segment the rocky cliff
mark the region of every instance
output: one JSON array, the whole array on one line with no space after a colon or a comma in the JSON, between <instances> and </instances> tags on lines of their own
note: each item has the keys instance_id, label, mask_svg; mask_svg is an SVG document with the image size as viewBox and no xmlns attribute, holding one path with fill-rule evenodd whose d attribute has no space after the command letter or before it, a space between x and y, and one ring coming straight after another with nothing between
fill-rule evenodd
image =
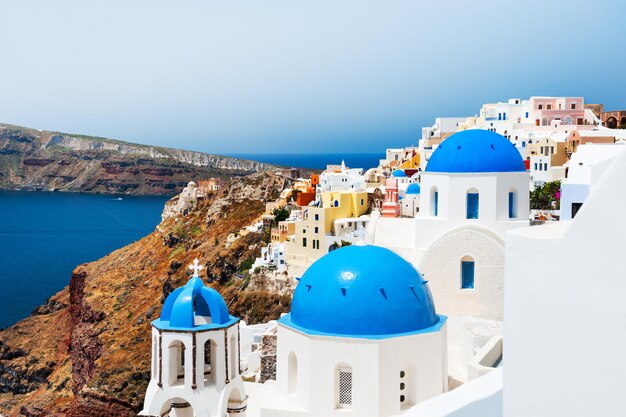
<instances>
[{"instance_id":1,"label":"rocky cliff","mask_svg":"<svg viewBox=\"0 0 626 417\"><path fill-rule=\"evenodd\" d=\"M196 152L148 146L101 138L44 131L9 125L0 124L0 189L32 189L131 194L176 194L190 181L216 177L227 178L265 171L273 167L264 163Z\"/></svg>"},{"instance_id":2,"label":"rocky cliff","mask_svg":"<svg viewBox=\"0 0 626 417\"><path fill-rule=\"evenodd\" d=\"M141 409L150 369L150 321L158 317L165 297L175 288L184 284L191 274L186 266L198 257L205 267L203 279L223 294L231 313L251 323L262 322L277 318L289 309L290 296L270 292L257 284L247 289L246 285L251 278L243 271L268 236L263 230L239 234L240 230L255 222L263 212L265 201L277 198L285 182L283 177L270 173L261 173L242 178L233 179L221 190L200 201L188 214L163 221L153 233L97 261L77 267L71 276L70 285L34 311L32 316L0 332L0 413L6 416L133 417ZM234 234L240 236L226 245L227 237Z\"/></svg>"}]
</instances>

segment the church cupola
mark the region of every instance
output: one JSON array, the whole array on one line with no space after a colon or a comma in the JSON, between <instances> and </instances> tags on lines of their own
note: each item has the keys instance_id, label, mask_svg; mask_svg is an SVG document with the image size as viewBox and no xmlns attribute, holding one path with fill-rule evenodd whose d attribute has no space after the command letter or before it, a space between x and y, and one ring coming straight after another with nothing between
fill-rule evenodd
<instances>
[{"instance_id":1,"label":"church cupola","mask_svg":"<svg viewBox=\"0 0 626 417\"><path fill-rule=\"evenodd\" d=\"M245 394L239 367L239 319L230 315L224 300L217 291L204 285L198 273L203 268L196 259L190 267L194 273L186 285L175 290L165 300L160 317L152 322L152 374L146 397L144 409L140 415L149 416L195 417L234 414L245 417Z\"/></svg>"}]
</instances>

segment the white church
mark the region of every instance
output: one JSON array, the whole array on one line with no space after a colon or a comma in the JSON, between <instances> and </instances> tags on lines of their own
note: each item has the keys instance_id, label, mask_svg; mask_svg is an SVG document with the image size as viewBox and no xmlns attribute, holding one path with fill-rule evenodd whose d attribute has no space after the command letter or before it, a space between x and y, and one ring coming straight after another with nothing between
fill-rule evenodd
<instances>
[{"instance_id":1,"label":"white church","mask_svg":"<svg viewBox=\"0 0 626 417\"><path fill-rule=\"evenodd\" d=\"M243 382L240 373L239 323L216 291L204 286L197 274L200 265L192 266L194 277L167 298L160 317L153 324L152 377L141 416L204 417L223 416L360 416L485 417L626 416L626 363L624 359L626 303L623 275L626 265L620 242L626 234L626 187L626 152L611 163L574 220L547 226L528 226L528 176L519 153L504 137L489 131L465 131L449 137L432 155L426 171L421 174L420 208L415 218L386 218L373 216L365 242L333 251L312 264L302 276L295 291L290 312L277 321L276 380L263 383Z\"/></svg>"}]
</instances>

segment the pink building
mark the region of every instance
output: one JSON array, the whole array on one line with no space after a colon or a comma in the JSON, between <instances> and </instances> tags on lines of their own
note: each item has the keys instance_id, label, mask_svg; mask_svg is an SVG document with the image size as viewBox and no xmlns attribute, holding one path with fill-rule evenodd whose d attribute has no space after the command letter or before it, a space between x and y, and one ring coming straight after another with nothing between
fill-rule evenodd
<instances>
[{"instance_id":1,"label":"pink building","mask_svg":"<svg viewBox=\"0 0 626 417\"><path fill-rule=\"evenodd\" d=\"M400 217L401 208L400 204L398 200L398 179L393 177L386 180L385 193L385 200L382 206L382 217Z\"/></svg>"},{"instance_id":2,"label":"pink building","mask_svg":"<svg viewBox=\"0 0 626 417\"><path fill-rule=\"evenodd\" d=\"M553 122L558 121L564 125L583 125L585 120L584 99L580 97L531 97L530 102L532 107L534 118L534 122L536 126L548 126L553 124Z\"/></svg>"}]
</instances>

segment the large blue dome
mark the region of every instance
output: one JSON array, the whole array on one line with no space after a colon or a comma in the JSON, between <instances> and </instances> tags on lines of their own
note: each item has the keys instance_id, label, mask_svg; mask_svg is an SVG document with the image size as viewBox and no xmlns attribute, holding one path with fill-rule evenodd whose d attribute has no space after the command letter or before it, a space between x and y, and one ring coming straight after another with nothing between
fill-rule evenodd
<instances>
[{"instance_id":1,"label":"large blue dome","mask_svg":"<svg viewBox=\"0 0 626 417\"><path fill-rule=\"evenodd\" d=\"M522 172L526 171L523 160L519 152L512 143L497 133L485 130L476 129L463 131L455 134L442 142L432 154L426 168L426 172L459 173L506 172Z\"/></svg>"},{"instance_id":2,"label":"large blue dome","mask_svg":"<svg viewBox=\"0 0 626 417\"><path fill-rule=\"evenodd\" d=\"M227 327L235 323L238 319L230 315L225 302L219 293L210 287L206 287L198 276L193 276L185 286L176 289L167 297L162 309L160 318L152 322L156 327L165 330L206 330Z\"/></svg>"},{"instance_id":3,"label":"large blue dome","mask_svg":"<svg viewBox=\"0 0 626 417\"><path fill-rule=\"evenodd\" d=\"M433 326L441 326L446 318L436 314L432 297L426 282L412 265L391 251L381 247L365 245L353 245L336 250L324 256L309 267L301 279L294 293L290 314L283 317L279 322L309 334L315 334L369 338L380 338L422 331L430 331Z\"/></svg>"}]
</instances>

